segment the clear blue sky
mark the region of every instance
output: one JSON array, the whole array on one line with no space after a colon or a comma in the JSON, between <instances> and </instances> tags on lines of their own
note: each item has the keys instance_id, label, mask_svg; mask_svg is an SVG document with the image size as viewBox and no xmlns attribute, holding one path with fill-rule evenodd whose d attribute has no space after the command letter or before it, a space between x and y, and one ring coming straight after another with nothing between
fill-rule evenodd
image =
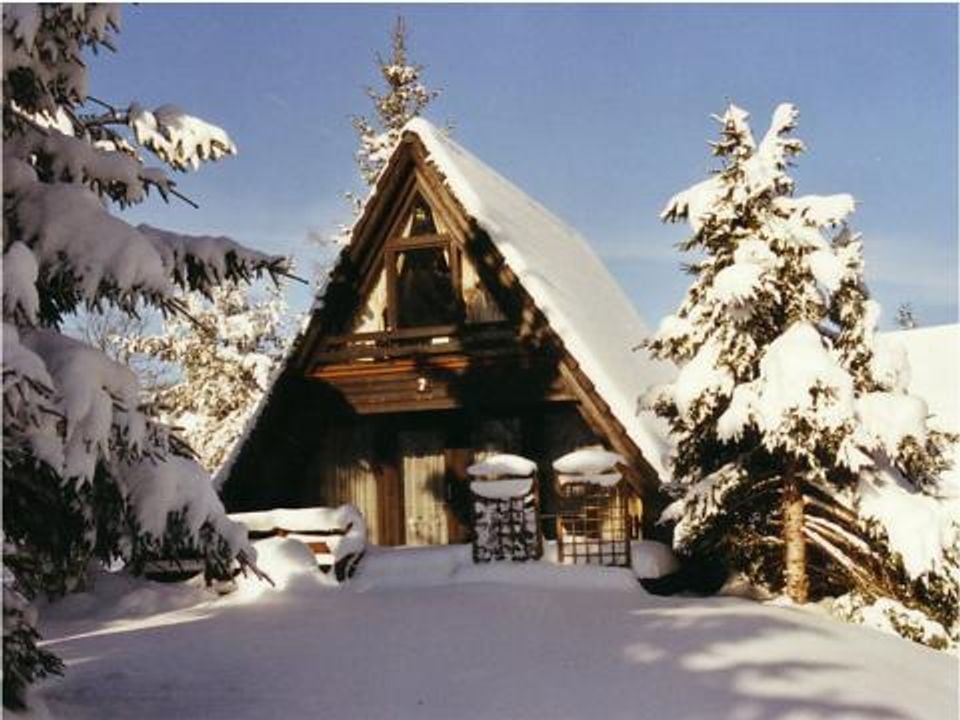
<instances>
[{"instance_id":1,"label":"clear blue sky","mask_svg":"<svg viewBox=\"0 0 960 720\"><path fill-rule=\"evenodd\" d=\"M310 230L328 234L350 216L341 192L359 187L349 115L372 110L362 88L378 82L373 54L389 52L389 31L398 12L408 19L411 57L426 66L425 81L444 92L426 114L435 122L454 121L456 139L587 236L652 326L677 306L688 283L673 244L687 233L684 227L661 225L657 215L669 195L702 178L712 166L706 143L716 135L710 116L730 100L751 111L757 135L765 131L772 109L781 101L795 102L802 112L798 134L809 146L795 174L799 193L851 192L861 203L852 223L865 237L868 282L885 309L883 325L889 328L897 304L910 301L924 325L958 320L958 9L956 5L359 5L145 5L125 8L118 52L92 60L92 93L121 104L135 99L149 106L171 102L227 128L240 148L239 156L181 178L181 188L201 203L201 211L155 201L133 211L132 218L183 231L226 234L260 249L295 255L305 276L318 253L304 240ZM292 304L302 310L309 301L303 289L291 293Z\"/></svg>"}]
</instances>

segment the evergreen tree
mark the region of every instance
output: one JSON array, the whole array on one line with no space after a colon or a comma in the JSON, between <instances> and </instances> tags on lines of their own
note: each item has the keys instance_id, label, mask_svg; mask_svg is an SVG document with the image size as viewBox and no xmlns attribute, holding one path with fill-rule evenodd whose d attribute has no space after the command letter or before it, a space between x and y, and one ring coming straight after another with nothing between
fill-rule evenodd
<instances>
[{"instance_id":1,"label":"evergreen tree","mask_svg":"<svg viewBox=\"0 0 960 720\"><path fill-rule=\"evenodd\" d=\"M138 306L137 315L132 315L111 305L106 305L98 311L79 313L71 322L65 323L64 332L100 350L111 359L132 369L136 375L143 391L148 395L171 383L173 379L168 368L145 355L129 350L131 339L145 336L150 328L163 321L164 317L147 306Z\"/></svg>"},{"instance_id":2,"label":"evergreen tree","mask_svg":"<svg viewBox=\"0 0 960 720\"><path fill-rule=\"evenodd\" d=\"M215 474L243 431L250 415L269 386L272 372L281 360L291 335L282 293L276 288L266 300L253 301L241 287L230 285L214 289L210 301L193 294L187 300L187 315L178 314L168 317L162 332L151 336L131 335L121 342L127 356L145 355L175 367L176 381L160 387L149 396L163 422L175 427L196 453L207 470Z\"/></svg>"},{"instance_id":3,"label":"evergreen tree","mask_svg":"<svg viewBox=\"0 0 960 720\"><path fill-rule=\"evenodd\" d=\"M895 321L899 328L907 330L919 327L915 312L911 303L901 303L897 309Z\"/></svg>"},{"instance_id":4,"label":"evergreen tree","mask_svg":"<svg viewBox=\"0 0 960 720\"><path fill-rule=\"evenodd\" d=\"M378 52L376 56L377 68L385 86L381 92L368 85L366 92L374 107L374 116L354 115L351 120L359 140L359 147L355 155L361 176L368 187L373 185L399 141L402 128L411 119L420 115L433 99L439 96L440 91L430 89L422 82L423 66L410 62L407 56L407 31L402 15L396 21L392 33L392 54L386 61ZM308 241L313 242L326 254L332 249L336 252L349 241L352 225L342 224L330 239L314 232L308 235ZM332 263L325 258L317 264L315 275L316 295L320 295ZM362 212L364 198L353 192L345 192L345 198L350 204L355 216Z\"/></svg>"},{"instance_id":5,"label":"evergreen tree","mask_svg":"<svg viewBox=\"0 0 960 720\"><path fill-rule=\"evenodd\" d=\"M374 106L375 114L373 120L361 115L353 117L352 122L359 136L360 146L356 156L361 175L368 186L373 184L399 140L401 128L410 120L420 115L430 102L439 95L439 91L430 90L422 82L423 67L407 60L407 35L405 23L402 17L398 17L392 33L392 55L386 60L377 53L378 69L386 87L381 93L369 86L366 91Z\"/></svg>"},{"instance_id":6,"label":"evergreen tree","mask_svg":"<svg viewBox=\"0 0 960 720\"><path fill-rule=\"evenodd\" d=\"M851 195L794 197L789 165L805 146L792 136L798 113L792 105L778 106L770 129L758 144L752 135L746 112L732 105L718 119L722 131L712 150L723 166L710 178L672 197L661 216L666 221L688 220L693 232L680 249L699 253L688 269L695 278L676 314L666 317L649 344L653 356L674 361L680 369L675 382L653 390L645 402L669 421L676 441L671 491L678 499L664 512L664 521L675 522L674 543L681 555L719 563L801 603L813 597L857 592L869 600L890 598L905 618L913 608L936 620L956 639L958 586L958 500L949 500L944 478L953 437L928 427L925 402L905 392L908 370L904 353L874 334L880 310L864 285L861 241L843 225L855 205ZM904 519L925 526L925 537L905 529Z\"/></svg>"},{"instance_id":7,"label":"evergreen tree","mask_svg":"<svg viewBox=\"0 0 960 720\"><path fill-rule=\"evenodd\" d=\"M226 132L168 104L151 111L135 104L120 108L88 98L87 51L113 48L120 10L100 5L3 5L3 356L4 706L23 706L28 684L60 666L49 652L39 649L29 602L40 592L54 596L85 587L91 562L124 559L135 569L153 552L199 552L213 574L227 573L235 560L248 565L254 558L243 526L229 521L211 483L182 442L140 406L138 385L132 372L94 347L64 335L64 322L81 308L94 314L109 306L133 316L143 304L168 314L182 311L181 290L209 293L219 283L286 271L286 261L251 251L223 238L198 238L128 224L109 211L143 201L152 190L164 198L180 195L165 169L146 165L149 154L175 170L185 171L236 152Z\"/></svg>"}]
</instances>

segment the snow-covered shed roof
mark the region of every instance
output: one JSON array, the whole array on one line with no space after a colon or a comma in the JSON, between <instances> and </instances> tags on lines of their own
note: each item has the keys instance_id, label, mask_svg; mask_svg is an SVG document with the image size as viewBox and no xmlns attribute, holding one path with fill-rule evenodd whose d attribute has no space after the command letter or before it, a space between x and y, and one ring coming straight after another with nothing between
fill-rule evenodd
<instances>
[{"instance_id":1,"label":"snow-covered shed roof","mask_svg":"<svg viewBox=\"0 0 960 720\"><path fill-rule=\"evenodd\" d=\"M923 398L927 405L930 426L945 431L956 433L960 432L960 323L892 332L886 336L902 344L906 352L910 367L909 392ZM955 446L952 454L954 466L943 474L942 479L951 492L960 494L960 446Z\"/></svg>"},{"instance_id":2,"label":"snow-covered shed roof","mask_svg":"<svg viewBox=\"0 0 960 720\"><path fill-rule=\"evenodd\" d=\"M945 325L919 328L888 333L888 337L900 343L906 351L910 367L909 392L923 398L927 403L931 424L939 429L954 432L960 431L960 324Z\"/></svg>"},{"instance_id":3,"label":"snow-covered shed roof","mask_svg":"<svg viewBox=\"0 0 960 720\"><path fill-rule=\"evenodd\" d=\"M578 364L631 438L661 478L665 478L665 456L668 450L666 425L650 412L638 412L638 399L652 385L669 381L675 372L673 365L650 358L644 349L633 349L651 334L645 322L583 236L424 119L415 118L403 130L418 137L428 154L427 159L441 175L448 189L489 238Z\"/></svg>"}]
</instances>

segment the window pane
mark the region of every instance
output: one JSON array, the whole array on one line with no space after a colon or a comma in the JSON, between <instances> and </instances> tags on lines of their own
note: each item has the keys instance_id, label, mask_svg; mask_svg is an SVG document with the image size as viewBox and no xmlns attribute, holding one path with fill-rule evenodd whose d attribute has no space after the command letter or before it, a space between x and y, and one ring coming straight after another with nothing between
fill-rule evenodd
<instances>
[{"instance_id":1,"label":"window pane","mask_svg":"<svg viewBox=\"0 0 960 720\"><path fill-rule=\"evenodd\" d=\"M419 197L413 208L409 228L409 236L414 236L432 234L436 234L437 230L434 221L432 212L428 205Z\"/></svg>"},{"instance_id":2,"label":"window pane","mask_svg":"<svg viewBox=\"0 0 960 720\"><path fill-rule=\"evenodd\" d=\"M397 312L398 326L402 328L447 324L455 322L457 316L455 299L449 262L443 249L438 247L406 250L397 254Z\"/></svg>"}]
</instances>

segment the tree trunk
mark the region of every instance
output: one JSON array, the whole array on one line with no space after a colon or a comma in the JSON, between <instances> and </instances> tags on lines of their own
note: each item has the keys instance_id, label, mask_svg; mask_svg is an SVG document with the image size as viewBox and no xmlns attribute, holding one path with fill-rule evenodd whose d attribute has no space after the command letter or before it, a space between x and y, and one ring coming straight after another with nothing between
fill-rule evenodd
<instances>
[{"instance_id":1,"label":"tree trunk","mask_svg":"<svg viewBox=\"0 0 960 720\"><path fill-rule=\"evenodd\" d=\"M807 602L809 585L806 563L806 549L804 533L804 503L799 481L791 463L785 470L782 500L783 538L785 548L784 561L784 578L786 595L795 603L802 604Z\"/></svg>"}]
</instances>

